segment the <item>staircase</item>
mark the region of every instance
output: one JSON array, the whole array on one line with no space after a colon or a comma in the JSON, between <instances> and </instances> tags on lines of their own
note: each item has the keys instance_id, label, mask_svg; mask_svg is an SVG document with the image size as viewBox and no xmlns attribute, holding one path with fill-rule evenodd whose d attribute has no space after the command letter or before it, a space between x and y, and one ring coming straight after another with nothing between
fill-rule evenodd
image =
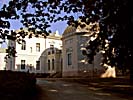
<instances>
[{"instance_id":1,"label":"staircase","mask_svg":"<svg viewBox=\"0 0 133 100\"><path fill-rule=\"evenodd\" d=\"M62 72L55 72L57 73L53 73L49 75L49 78L61 78L62 76Z\"/></svg>"}]
</instances>

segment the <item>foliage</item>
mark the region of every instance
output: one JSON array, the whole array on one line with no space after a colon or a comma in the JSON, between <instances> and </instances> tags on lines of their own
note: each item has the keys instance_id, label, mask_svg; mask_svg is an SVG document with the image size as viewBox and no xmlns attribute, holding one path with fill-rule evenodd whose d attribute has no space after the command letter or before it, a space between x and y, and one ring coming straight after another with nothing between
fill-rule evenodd
<instances>
[{"instance_id":1,"label":"foliage","mask_svg":"<svg viewBox=\"0 0 133 100\"><path fill-rule=\"evenodd\" d=\"M72 13L76 13L81 12L82 14L79 18L83 23L84 21L87 25L91 22L98 22L100 27L100 31L98 34L94 32L95 33L91 36L96 38L92 42L91 40L86 48L86 49L90 49L92 52L89 54L87 54L88 58L90 59L89 62L93 62L93 56L99 51L103 51L103 57L104 55L103 64L105 63L112 66L117 66L118 68L127 67L129 67L128 68L132 66L132 49L130 45L128 44L131 42L129 38L131 36L129 30L129 22L130 20L128 10L129 12L129 0L63 0L13 0L9 2L9 5L4 5L1 9L0 14L0 18L1 28L8 28L10 27L10 23L6 20L4 19L17 19L21 17L22 17L21 21L25 27L28 27L29 31L31 31L35 34L41 34L45 37L48 35L47 29L50 25L49 24L53 22L61 21L66 20L68 21L68 25L72 25L76 27L81 24L70 14ZM4 32L0 31L1 33L0 38L4 39L10 37L12 40L11 36L8 31L4 31ZM91 31L95 31L95 27L96 26L92 27ZM24 33L20 33L20 36L25 36ZM65 12L65 15L59 15L63 13L61 12ZM16 12L20 10L20 15ZM84 27L84 24L80 26Z\"/></svg>"}]
</instances>

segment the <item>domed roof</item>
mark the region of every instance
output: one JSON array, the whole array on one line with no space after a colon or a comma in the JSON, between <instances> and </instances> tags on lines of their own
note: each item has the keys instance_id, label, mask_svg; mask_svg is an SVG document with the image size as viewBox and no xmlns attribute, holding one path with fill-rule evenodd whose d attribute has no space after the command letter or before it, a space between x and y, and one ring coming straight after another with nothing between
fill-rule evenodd
<instances>
[{"instance_id":1,"label":"domed roof","mask_svg":"<svg viewBox=\"0 0 133 100\"><path fill-rule=\"evenodd\" d=\"M74 32L76 32L76 27L75 27L71 25L67 27L64 32L63 35L68 34Z\"/></svg>"}]
</instances>

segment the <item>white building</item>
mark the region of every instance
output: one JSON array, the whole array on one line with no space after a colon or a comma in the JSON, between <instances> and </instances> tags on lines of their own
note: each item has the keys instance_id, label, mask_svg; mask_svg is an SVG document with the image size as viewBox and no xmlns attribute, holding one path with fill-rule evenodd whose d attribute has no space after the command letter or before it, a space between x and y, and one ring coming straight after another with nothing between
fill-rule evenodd
<instances>
[{"instance_id":1,"label":"white building","mask_svg":"<svg viewBox=\"0 0 133 100\"><path fill-rule=\"evenodd\" d=\"M89 30L90 26L86 26L85 28L78 27L76 28L72 26L68 26L64 32L62 36L63 48L63 73L62 71L63 77L83 77L94 76L98 76L102 73L103 69L102 65L101 67L100 65L102 56L100 53L96 53L98 54L94 57L94 62L91 64L90 64L85 60L87 60L86 55L85 57L82 53L82 48L83 50L86 45L87 41L90 40L90 34L92 34Z\"/></svg>"},{"instance_id":2,"label":"white building","mask_svg":"<svg viewBox=\"0 0 133 100\"><path fill-rule=\"evenodd\" d=\"M0 48L0 70L5 70L6 68L6 66L5 57L7 53L6 54L6 49L4 48Z\"/></svg>"},{"instance_id":3,"label":"white building","mask_svg":"<svg viewBox=\"0 0 133 100\"><path fill-rule=\"evenodd\" d=\"M51 47L47 49L44 51L44 60L45 58L44 66L48 66L46 67L44 67L44 71L46 71L43 73L50 73L50 77L55 77L53 76L57 77L61 77L62 75L62 50L57 48Z\"/></svg>"},{"instance_id":4,"label":"white building","mask_svg":"<svg viewBox=\"0 0 133 100\"><path fill-rule=\"evenodd\" d=\"M58 33L53 33L55 34L51 34L45 38L41 36L38 37L32 36L32 38L30 38L27 36L25 37L25 41L22 42L22 44L20 44L17 42L15 42L10 40L9 43L10 46L14 46L16 49L17 54L15 55L18 57L13 58L8 60L8 68L7 68L8 70L19 71L26 71L24 72L28 71L32 73L48 73L52 71L46 70L48 66L44 63L48 61L47 60L45 56L46 56L44 52L49 48L53 47L54 48L58 48L60 51L62 48L61 34L60 36ZM13 64L14 62L14 66ZM60 67L59 65L58 67ZM13 67L15 68L12 68Z\"/></svg>"}]
</instances>

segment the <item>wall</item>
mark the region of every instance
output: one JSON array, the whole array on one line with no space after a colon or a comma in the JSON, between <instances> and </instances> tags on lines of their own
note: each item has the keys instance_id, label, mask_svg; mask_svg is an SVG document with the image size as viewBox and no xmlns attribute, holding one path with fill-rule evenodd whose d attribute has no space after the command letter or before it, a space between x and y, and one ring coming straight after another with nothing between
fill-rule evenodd
<instances>
[{"instance_id":1,"label":"wall","mask_svg":"<svg viewBox=\"0 0 133 100\"><path fill-rule=\"evenodd\" d=\"M56 48L53 48L54 52L54 54L52 54L52 50L53 49L49 48L45 50L44 53L45 57L44 58L44 64L45 68L44 66L45 72L46 73L52 73L61 72L62 71L61 64L62 66L61 61L62 57L61 52L61 50ZM54 59L54 69L52 69L52 59ZM48 68L48 60L50 60L50 71ZM50 54L47 53L50 52Z\"/></svg>"},{"instance_id":2,"label":"wall","mask_svg":"<svg viewBox=\"0 0 133 100\"><path fill-rule=\"evenodd\" d=\"M77 41L78 43L77 36L73 33L71 33L70 36L66 35L69 37L63 37L63 77L69 76L69 77L73 76L77 76L78 72L77 74L78 70L77 59ZM68 65L67 56L70 52L72 55L72 64L70 65Z\"/></svg>"},{"instance_id":3,"label":"wall","mask_svg":"<svg viewBox=\"0 0 133 100\"><path fill-rule=\"evenodd\" d=\"M88 58L84 55L82 54L82 50L87 46L87 42L88 42L90 38L88 34L87 32L87 34L83 32L76 32L74 33L69 34L68 32L67 36L63 36L63 77L99 77L102 73L104 70L104 69L100 64L102 59L102 55L100 53L96 53L98 54L94 56L94 62L91 63L93 64L88 63ZM72 65L70 66L67 65L67 49L71 49L70 48L72 49ZM72 39L74 41L69 41Z\"/></svg>"},{"instance_id":4,"label":"wall","mask_svg":"<svg viewBox=\"0 0 133 100\"><path fill-rule=\"evenodd\" d=\"M46 67L45 55L46 57L45 53L44 53L47 48L50 48L50 45L54 45L54 47L56 47L60 49L61 49L62 45L61 36L56 36L56 34L50 34L47 38L41 37L43 36L35 37L33 36L32 38L28 38L28 36L25 37L26 45L26 50L21 50L21 48L22 44L20 44L17 42L9 41L9 45L12 46L14 46L16 49L17 53L16 55L17 57L9 59L8 62L9 68L10 70L12 66L10 66L11 65L11 61L13 60L12 64L14 64L13 66L15 66L14 69L16 71L23 71L27 72L28 71L32 73L32 72L35 73L48 73L46 69L47 65ZM25 60L26 61L25 64L25 69L21 69L21 60ZM40 61L40 70L36 70L36 61ZM40 43L40 50L38 53L36 50L36 43Z\"/></svg>"},{"instance_id":5,"label":"wall","mask_svg":"<svg viewBox=\"0 0 133 100\"><path fill-rule=\"evenodd\" d=\"M0 70L5 70L6 66L6 62L5 62L4 58L6 55L6 53L0 53Z\"/></svg>"}]
</instances>

